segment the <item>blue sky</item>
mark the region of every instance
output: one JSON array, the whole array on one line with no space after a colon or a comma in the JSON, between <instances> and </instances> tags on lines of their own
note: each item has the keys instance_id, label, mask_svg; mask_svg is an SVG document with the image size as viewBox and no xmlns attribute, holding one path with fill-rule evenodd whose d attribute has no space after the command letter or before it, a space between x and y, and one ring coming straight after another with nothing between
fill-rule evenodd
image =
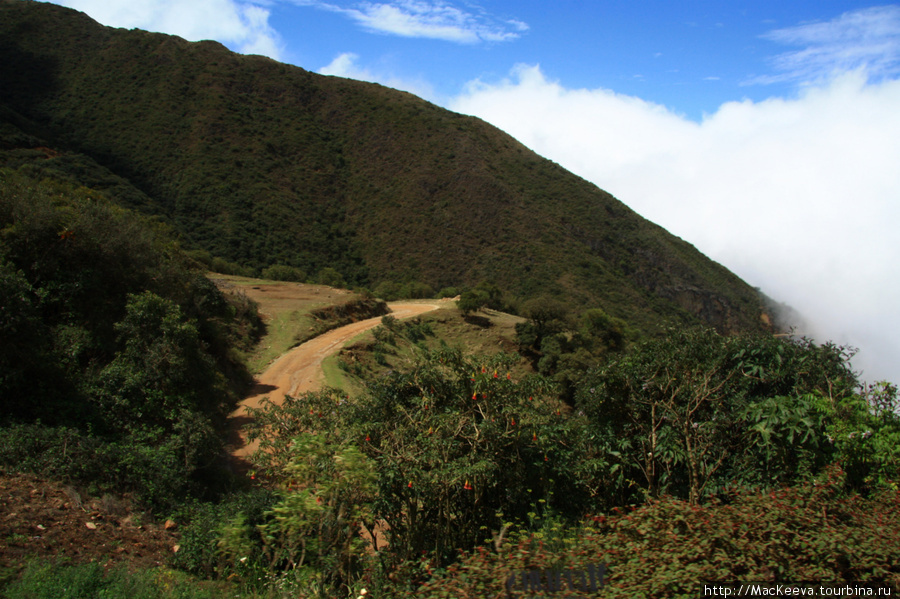
<instances>
[{"instance_id":1,"label":"blue sky","mask_svg":"<svg viewBox=\"0 0 900 599\"><path fill-rule=\"evenodd\" d=\"M801 332L861 349L854 363L867 380L900 378L900 240L900 5L845 0L724 2L525 0L150 0L58 0L108 25L172 33L190 40L215 39L238 52L262 54L324 74L367 80L409 91L452 110L475 115L503 129L539 153L606 189L644 216L690 242L772 297L799 310L806 320Z\"/></svg>"}]
</instances>

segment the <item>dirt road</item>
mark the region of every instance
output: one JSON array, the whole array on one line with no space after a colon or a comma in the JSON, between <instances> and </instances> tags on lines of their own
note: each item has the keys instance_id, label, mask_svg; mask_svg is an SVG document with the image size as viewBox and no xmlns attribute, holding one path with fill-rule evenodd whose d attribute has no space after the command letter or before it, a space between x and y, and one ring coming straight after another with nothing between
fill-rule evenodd
<instances>
[{"instance_id":1,"label":"dirt road","mask_svg":"<svg viewBox=\"0 0 900 599\"><path fill-rule=\"evenodd\" d=\"M240 430L248 421L246 407L259 407L261 400L266 397L275 404L280 404L286 395L295 395L321 388L324 382L322 367L323 360L336 351L345 343L357 335L380 324L381 316L350 324L328 332L294 348L279 358L261 375L257 377L256 384L250 396L241 401L230 417L233 426L232 430ZM409 318L440 308L439 303L391 303L390 307L392 311L391 315L398 319ZM239 458L245 457L255 450L255 444L247 445L242 434L239 439L235 437L233 455Z\"/></svg>"}]
</instances>

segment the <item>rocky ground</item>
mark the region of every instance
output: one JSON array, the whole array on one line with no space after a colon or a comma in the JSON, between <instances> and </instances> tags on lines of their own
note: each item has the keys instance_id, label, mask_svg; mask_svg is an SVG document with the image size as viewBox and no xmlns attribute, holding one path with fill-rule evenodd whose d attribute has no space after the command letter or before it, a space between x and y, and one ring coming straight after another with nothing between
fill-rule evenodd
<instances>
[{"instance_id":1,"label":"rocky ground","mask_svg":"<svg viewBox=\"0 0 900 599\"><path fill-rule=\"evenodd\" d=\"M47 481L35 476L0 473L0 571L7 575L18 572L27 560L68 558L75 562L97 562L110 566L126 562L142 568L165 564L178 545L177 526L174 522L154 522L146 514L133 511L127 497L105 496L91 499L71 486Z\"/></svg>"}]
</instances>

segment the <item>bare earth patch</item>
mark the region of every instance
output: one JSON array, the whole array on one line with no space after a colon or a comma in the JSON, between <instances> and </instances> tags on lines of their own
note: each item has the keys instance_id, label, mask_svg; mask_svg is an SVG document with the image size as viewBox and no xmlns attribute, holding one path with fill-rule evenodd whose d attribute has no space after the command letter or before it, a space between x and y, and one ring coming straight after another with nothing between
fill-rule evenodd
<instances>
[{"instance_id":1,"label":"bare earth patch","mask_svg":"<svg viewBox=\"0 0 900 599\"><path fill-rule=\"evenodd\" d=\"M0 474L0 569L19 570L28 559L53 559L65 557L77 562L96 562L110 566L124 562L140 567L152 567L165 564L177 544L175 526L166 531L165 524L142 522L142 515L132 512L128 498L106 496L101 499L84 497L72 487L59 483L47 481L35 476L20 474Z\"/></svg>"}]
</instances>

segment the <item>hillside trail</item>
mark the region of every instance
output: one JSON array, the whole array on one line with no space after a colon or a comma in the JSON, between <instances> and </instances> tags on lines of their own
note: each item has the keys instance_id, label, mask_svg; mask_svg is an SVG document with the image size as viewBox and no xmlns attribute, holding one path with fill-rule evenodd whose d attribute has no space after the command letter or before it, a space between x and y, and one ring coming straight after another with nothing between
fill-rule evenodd
<instances>
[{"instance_id":1,"label":"hillside trail","mask_svg":"<svg viewBox=\"0 0 900 599\"><path fill-rule=\"evenodd\" d=\"M232 454L238 470L245 471L249 465L246 458L257 449L258 442L248 444L243 429L250 421L247 411L248 407L259 408L264 397L278 406L284 401L285 395L295 396L305 392L318 390L324 386L323 360L334 353L348 341L360 334L381 324L382 317L375 317L333 329L288 351L270 365L267 370L257 377L251 393L241 401L229 417L229 428L232 432ZM439 303L390 303L391 316L398 319L414 317L441 307Z\"/></svg>"}]
</instances>

